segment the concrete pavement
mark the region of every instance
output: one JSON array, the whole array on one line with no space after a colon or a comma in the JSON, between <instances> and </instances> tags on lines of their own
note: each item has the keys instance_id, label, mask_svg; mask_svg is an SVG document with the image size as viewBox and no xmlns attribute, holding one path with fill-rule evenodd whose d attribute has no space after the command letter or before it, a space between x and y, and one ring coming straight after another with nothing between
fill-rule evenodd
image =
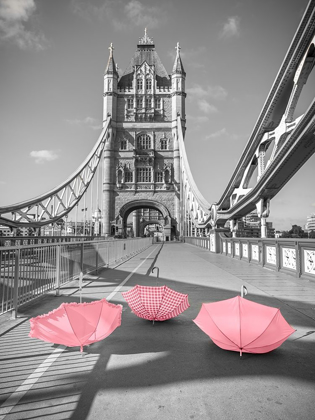
<instances>
[{"instance_id":1,"label":"concrete pavement","mask_svg":"<svg viewBox=\"0 0 315 420\"><path fill-rule=\"evenodd\" d=\"M22 308L19 320L14 322L4 317L0 320L0 365L0 420L33 419L126 419L148 420L155 419L249 419L308 420L314 416L315 384L315 284L311 282L218 255L190 245L178 243L155 244L134 258L113 269L104 269L96 275L85 276L82 300L87 302L110 296L110 302L123 304L122 325L106 339L87 348L82 357L77 348L66 348L28 338L29 318L50 311L64 302L79 301L78 283L74 282L63 289L60 298L50 294ZM244 354L241 359L238 353L225 351L217 347L192 321L197 315L202 303L226 299L238 295L242 284L246 285L248 292L247 298L260 303L280 308L284 317L297 331L279 348L264 355ZM156 285L158 279L158 285L164 284L189 296L190 308L170 321L152 323L136 317L120 294L137 284ZM159 279L150 271L154 265L159 267ZM128 277L128 281L119 289L119 285Z\"/></svg>"}]
</instances>

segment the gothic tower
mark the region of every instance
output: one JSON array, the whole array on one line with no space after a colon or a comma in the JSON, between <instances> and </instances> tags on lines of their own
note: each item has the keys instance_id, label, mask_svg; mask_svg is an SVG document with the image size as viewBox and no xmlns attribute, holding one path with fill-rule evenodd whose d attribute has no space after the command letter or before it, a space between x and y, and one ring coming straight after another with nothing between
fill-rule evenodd
<instances>
[{"instance_id":1,"label":"gothic tower","mask_svg":"<svg viewBox=\"0 0 315 420\"><path fill-rule=\"evenodd\" d=\"M183 132L185 132L185 73L180 55L179 43L176 48L176 56L171 77L166 71L155 49L155 45L145 29L145 35L139 39L136 51L125 71L120 75L114 61L112 43L104 78L103 125L110 117L110 127L104 153L104 173L103 186L104 214L103 218L105 235L119 234L124 236L127 231L127 222L132 218L134 236L142 236L144 227L154 220L160 225L165 241L179 235L180 211L180 159L177 135L177 122L180 115Z\"/></svg>"}]
</instances>

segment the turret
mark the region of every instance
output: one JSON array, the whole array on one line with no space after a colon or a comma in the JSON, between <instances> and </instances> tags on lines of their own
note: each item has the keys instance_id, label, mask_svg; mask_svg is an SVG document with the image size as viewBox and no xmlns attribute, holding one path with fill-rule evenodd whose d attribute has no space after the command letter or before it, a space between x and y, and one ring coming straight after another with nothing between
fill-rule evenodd
<instances>
[{"instance_id":1,"label":"turret","mask_svg":"<svg viewBox=\"0 0 315 420\"><path fill-rule=\"evenodd\" d=\"M171 77L172 79L172 134L174 143L173 157L174 161L174 185L175 189L174 204L174 212L177 223L178 233L182 236L182 229L180 209L181 186L180 183L181 176L180 169L180 154L178 136L177 118L180 116L183 133L185 133L185 99L186 95L185 90L185 79L186 73L185 73L180 55L180 48L179 43L177 43L176 50L176 56Z\"/></svg>"},{"instance_id":2,"label":"turret","mask_svg":"<svg viewBox=\"0 0 315 420\"><path fill-rule=\"evenodd\" d=\"M180 48L179 43L177 43L176 50L176 56L172 72L172 121L176 120L178 115L180 115L182 120L185 120L185 99L186 95L185 90L185 80L186 74L183 67L182 61L180 55Z\"/></svg>"},{"instance_id":3,"label":"turret","mask_svg":"<svg viewBox=\"0 0 315 420\"><path fill-rule=\"evenodd\" d=\"M109 49L110 53L107 65L104 76L104 82L103 105L103 127L109 115L115 122L116 120L117 98L117 85L119 76L117 70L114 60L113 53L114 48L111 42Z\"/></svg>"}]
</instances>

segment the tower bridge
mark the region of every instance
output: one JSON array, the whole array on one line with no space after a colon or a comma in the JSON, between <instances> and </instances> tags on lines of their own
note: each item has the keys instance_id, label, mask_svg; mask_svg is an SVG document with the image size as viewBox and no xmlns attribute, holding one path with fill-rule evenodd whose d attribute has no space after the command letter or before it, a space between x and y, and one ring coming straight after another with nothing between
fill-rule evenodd
<instances>
[{"instance_id":1,"label":"tower bridge","mask_svg":"<svg viewBox=\"0 0 315 420\"><path fill-rule=\"evenodd\" d=\"M171 76L167 72L158 55L154 42L145 30L144 36L139 39L129 64L122 73L115 64L113 44L109 48L109 56L104 75L103 106L103 128L92 151L75 173L59 186L41 196L19 203L0 208L0 224L9 226L13 229L24 227L39 228L67 217L78 209L78 203L89 199L95 209L95 222L100 227L96 230L100 236L126 235L128 221L132 222L134 235L141 235L145 226L151 219L145 219L144 209L160 214L159 221L166 241L195 234L198 228L208 233L224 227L235 233L239 219L255 210L261 221L261 238L266 237L266 220L272 210L271 200L315 152L315 98L303 115L293 118L302 90L307 89L308 78L315 65L315 1L310 0L244 150L220 199L209 203L201 194L193 178L185 148L186 126L185 102L186 98L186 76L178 42ZM253 179L256 171L258 179ZM266 160L267 150L270 156Z\"/></svg>"}]
</instances>

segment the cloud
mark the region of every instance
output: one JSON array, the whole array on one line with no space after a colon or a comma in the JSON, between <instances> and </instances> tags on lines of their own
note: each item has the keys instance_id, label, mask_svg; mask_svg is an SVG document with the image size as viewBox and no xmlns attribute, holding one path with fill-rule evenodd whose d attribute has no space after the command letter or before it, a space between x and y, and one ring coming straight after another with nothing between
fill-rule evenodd
<instances>
[{"instance_id":1,"label":"cloud","mask_svg":"<svg viewBox=\"0 0 315 420\"><path fill-rule=\"evenodd\" d=\"M222 128L222 129L215 132L206 136L205 138L206 140L215 139L221 137L223 135L227 134L227 132L226 128Z\"/></svg>"},{"instance_id":2,"label":"cloud","mask_svg":"<svg viewBox=\"0 0 315 420\"><path fill-rule=\"evenodd\" d=\"M190 120L190 122L203 123L209 121L209 120L208 116L199 115L197 116L187 115L187 120Z\"/></svg>"},{"instance_id":3,"label":"cloud","mask_svg":"<svg viewBox=\"0 0 315 420\"><path fill-rule=\"evenodd\" d=\"M238 37L240 34L240 19L237 15L233 17L229 17L225 23L224 23L223 27L220 32L219 37L221 38L225 38Z\"/></svg>"},{"instance_id":4,"label":"cloud","mask_svg":"<svg viewBox=\"0 0 315 420\"><path fill-rule=\"evenodd\" d=\"M30 152L30 156L33 158L35 158L35 163L39 164L43 164L44 162L56 160L58 157L57 153L55 151L47 150L41 150L39 151L34 151Z\"/></svg>"},{"instance_id":5,"label":"cloud","mask_svg":"<svg viewBox=\"0 0 315 420\"><path fill-rule=\"evenodd\" d=\"M6 185L6 182L1 180L0 181L0 185Z\"/></svg>"},{"instance_id":6,"label":"cloud","mask_svg":"<svg viewBox=\"0 0 315 420\"><path fill-rule=\"evenodd\" d=\"M234 133L234 134L229 133L227 129L225 127L221 129L206 136L205 139L205 140L209 140L216 139L221 137L225 137L229 139L230 140L235 140L239 139L239 135L238 135Z\"/></svg>"},{"instance_id":7,"label":"cloud","mask_svg":"<svg viewBox=\"0 0 315 420\"><path fill-rule=\"evenodd\" d=\"M183 58L185 65L185 61L189 66L196 68L203 68L206 66L203 64L198 62L198 56L205 53L206 51L206 47L204 46L199 46L195 48L185 49L186 48L181 49L180 53L182 58ZM175 47L171 50L169 50L167 54L174 60L175 60L176 54L176 47Z\"/></svg>"},{"instance_id":8,"label":"cloud","mask_svg":"<svg viewBox=\"0 0 315 420\"><path fill-rule=\"evenodd\" d=\"M223 100L228 96L228 92L223 87L218 85L212 86L210 85L206 86L202 86L198 84L196 84L191 88L186 89L187 93L193 96L196 96L200 98L205 97L209 97L213 99L219 100Z\"/></svg>"},{"instance_id":9,"label":"cloud","mask_svg":"<svg viewBox=\"0 0 315 420\"><path fill-rule=\"evenodd\" d=\"M25 25L31 18L36 9L35 0L1 0L0 7L0 38L3 40L9 40L15 43L23 50L30 49L34 49L38 51L45 49L47 45L47 41L42 33L36 34L33 32L26 29Z\"/></svg>"},{"instance_id":10,"label":"cloud","mask_svg":"<svg viewBox=\"0 0 315 420\"><path fill-rule=\"evenodd\" d=\"M200 110L206 114L211 114L216 113L218 112L217 108L213 105L208 103L205 99L200 99L198 102L198 106Z\"/></svg>"},{"instance_id":11,"label":"cloud","mask_svg":"<svg viewBox=\"0 0 315 420\"><path fill-rule=\"evenodd\" d=\"M98 130L102 128L102 124L100 124L98 120L92 117L86 116L88 117L86 117L82 119L67 119L66 122L72 125L84 125L88 126L94 130Z\"/></svg>"},{"instance_id":12,"label":"cloud","mask_svg":"<svg viewBox=\"0 0 315 420\"><path fill-rule=\"evenodd\" d=\"M148 6L143 4L137 0L131 0L124 8L125 15L129 21L134 23L137 26L143 27L144 26L152 29L158 27L161 21L161 20L165 20L166 16L162 11L162 10L155 6Z\"/></svg>"},{"instance_id":13,"label":"cloud","mask_svg":"<svg viewBox=\"0 0 315 420\"><path fill-rule=\"evenodd\" d=\"M84 18L91 20L96 18L102 20L108 20L113 25L116 30L125 30L134 26L143 28L146 27L151 29L156 28L165 23L168 19L167 13L161 7L147 5L137 0L131 0L126 3L124 0L105 0L99 7L88 2L81 0L72 0L71 3L73 13L77 14Z\"/></svg>"}]
</instances>

